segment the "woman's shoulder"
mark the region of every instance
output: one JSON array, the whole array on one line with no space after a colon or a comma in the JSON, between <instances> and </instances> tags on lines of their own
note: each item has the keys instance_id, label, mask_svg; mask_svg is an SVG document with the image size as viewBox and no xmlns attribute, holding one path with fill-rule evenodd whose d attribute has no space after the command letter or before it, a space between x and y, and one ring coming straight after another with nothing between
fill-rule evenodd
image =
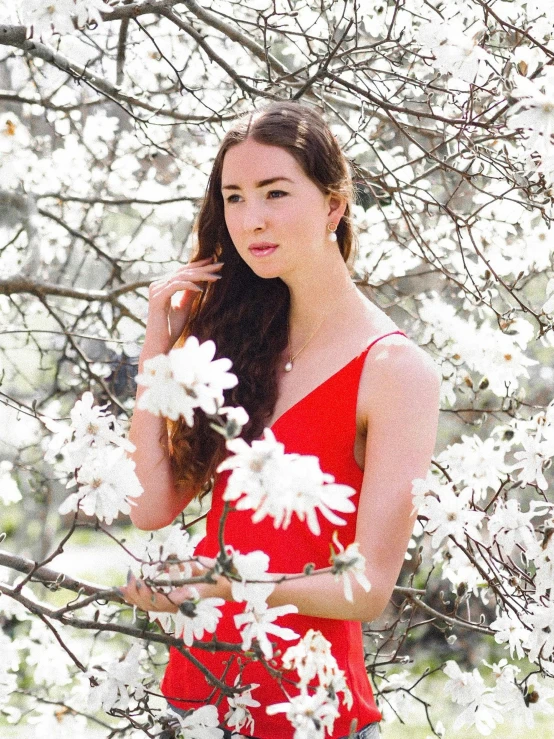
<instances>
[{"instance_id":1,"label":"woman's shoulder","mask_svg":"<svg viewBox=\"0 0 554 739\"><path fill-rule=\"evenodd\" d=\"M360 379L360 395L377 402L392 390L407 393L418 392L434 396L441 381L441 374L438 366L433 358L424 348L420 347L407 330L401 328L381 310L372 306L368 311L366 318L368 322L365 328L365 345L368 349Z\"/></svg>"}]
</instances>

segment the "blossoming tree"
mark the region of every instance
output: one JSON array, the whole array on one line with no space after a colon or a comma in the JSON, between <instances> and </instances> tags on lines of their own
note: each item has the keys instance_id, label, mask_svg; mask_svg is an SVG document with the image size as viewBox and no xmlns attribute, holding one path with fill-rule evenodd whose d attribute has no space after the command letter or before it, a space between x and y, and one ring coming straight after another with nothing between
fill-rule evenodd
<instances>
[{"instance_id":1,"label":"blossoming tree","mask_svg":"<svg viewBox=\"0 0 554 739\"><path fill-rule=\"evenodd\" d=\"M196 514L186 515L155 537L145 535L141 551L127 549L120 523L141 492L126 434L137 382L145 388L141 406L155 414L192 423L195 413L207 413L228 444L228 503L285 530L294 515L317 535L321 516L338 526L330 567L351 598L351 577L369 589L356 543L344 548L340 540L341 513L351 510L350 489L329 477L314 458L287 454L269 431L252 445L240 438L245 412L225 405L225 393L236 381L229 362L192 336L183 347L145 363L145 373L134 378L150 281L188 257L191 226L218 141L227 123L251 105L278 98L302 99L320 105L352 163L357 190L355 216L359 242L355 279L440 365L443 377L441 433L429 474L412 488L419 517L405 570L383 621L368 629L368 665L386 721L403 720L421 705L436 736L472 725L485 736L507 719L529 731L538 712L551 713L554 690L554 525L551 462L554 452L553 351L554 243L550 234L554 180L554 42L547 8L537 0L477 0L356 3L350 0L210 0L51 0L16 0L0 10L0 371L3 412L0 471L0 508L5 535L0 586L0 707L7 720L38 736L84 735L86 722L108 735L157 736L171 721L156 702L156 663L169 644L185 652L206 631L216 640L220 600L192 598L176 613L133 622L113 583L87 583L58 570L53 561L84 525L128 550L139 573L156 589L209 580L214 569L198 571ZM300 680L288 700L266 709L287 714L298 739L329 736L340 705L350 702L349 688L323 636L311 631L302 639L279 625L279 617L293 607L268 608L270 562L263 551L241 554L223 543L215 568L232 582L233 598L245 607L235 620L243 638L236 651L272 657L275 634L291 642L280 663L296 670ZM255 734L250 708L257 705L255 685L217 683L230 727ZM412 634L432 646L456 715L449 724L441 701L428 705L421 676L427 674ZM172 727L182 737L222 737L215 708L204 705Z\"/></svg>"}]
</instances>

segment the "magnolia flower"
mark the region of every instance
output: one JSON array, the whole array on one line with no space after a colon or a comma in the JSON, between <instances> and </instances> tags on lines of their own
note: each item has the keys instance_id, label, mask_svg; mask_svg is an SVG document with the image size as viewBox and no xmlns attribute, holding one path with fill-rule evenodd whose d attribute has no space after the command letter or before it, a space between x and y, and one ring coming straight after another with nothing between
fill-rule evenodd
<instances>
[{"instance_id":1,"label":"magnolia flower","mask_svg":"<svg viewBox=\"0 0 554 739\"><path fill-rule=\"evenodd\" d=\"M115 707L125 710L129 706L130 695L134 694L135 698L140 700L144 695L144 689L139 678L139 656L141 652L141 645L135 644L131 648L123 661L115 661L105 667L103 672L96 670L87 673L88 677L94 678L99 684L90 688L88 704L89 710L96 711L102 707L106 712Z\"/></svg>"},{"instance_id":2,"label":"magnolia flower","mask_svg":"<svg viewBox=\"0 0 554 739\"><path fill-rule=\"evenodd\" d=\"M512 129L521 128L527 130L530 134L527 147L536 149L540 154L547 155L551 152L550 138L554 130L554 70L548 67L544 67L541 76L532 80L520 75L514 76L515 84L510 93L511 97L520 98L519 102L512 106L507 115L507 122Z\"/></svg>"},{"instance_id":3,"label":"magnolia flower","mask_svg":"<svg viewBox=\"0 0 554 739\"><path fill-rule=\"evenodd\" d=\"M441 73L450 74L469 83L473 83L484 61L491 59L490 54L477 43L485 28L481 22L474 23L471 28L466 28L460 18L452 18L446 21L441 18L421 23L417 32L417 39L423 47L429 49L435 57L434 65Z\"/></svg>"},{"instance_id":4,"label":"magnolia flower","mask_svg":"<svg viewBox=\"0 0 554 739\"><path fill-rule=\"evenodd\" d=\"M168 418L175 421L182 415L188 425L192 427L194 422L193 412L196 405L194 396L187 393L186 389L176 381L173 375L171 360L169 356L161 354L146 360L143 365L143 373L137 374L135 380L138 384L148 387L137 401L137 407L142 410L146 410L154 415Z\"/></svg>"},{"instance_id":5,"label":"magnolia flower","mask_svg":"<svg viewBox=\"0 0 554 739\"><path fill-rule=\"evenodd\" d=\"M335 659L331 652L331 644L320 631L309 629L304 636L298 643L288 648L282 657L283 667L288 670L293 669L297 671L303 687L307 686L317 675L320 684L326 687L332 674L338 667Z\"/></svg>"},{"instance_id":6,"label":"magnolia flower","mask_svg":"<svg viewBox=\"0 0 554 739\"><path fill-rule=\"evenodd\" d=\"M0 663L0 707L9 701L12 693L17 687L17 680L16 675L7 671L6 666Z\"/></svg>"},{"instance_id":7,"label":"magnolia flower","mask_svg":"<svg viewBox=\"0 0 554 739\"><path fill-rule=\"evenodd\" d=\"M456 662L450 660L445 664L444 671L450 679L445 686L444 693L451 694L453 702L467 707L454 721L454 731L465 725L475 725L478 731L485 735L490 734L497 724L503 722L502 708L495 698L494 692L485 686L483 679L476 668L470 673L462 672Z\"/></svg>"},{"instance_id":8,"label":"magnolia flower","mask_svg":"<svg viewBox=\"0 0 554 739\"><path fill-rule=\"evenodd\" d=\"M554 661L554 600L550 600L539 603L532 603L528 609L532 612L528 615L526 614L523 620L530 628L530 632L528 636L526 646L529 650L528 655L528 659L532 662L536 662L539 658L545 662Z\"/></svg>"},{"instance_id":9,"label":"magnolia flower","mask_svg":"<svg viewBox=\"0 0 554 739\"><path fill-rule=\"evenodd\" d=\"M178 716L180 726L178 735L180 739L223 739L225 733L219 727L219 720L217 708L213 705L205 705L193 711L186 716Z\"/></svg>"},{"instance_id":10,"label":"magnolia flower","mask_svg":"<svg viewBox=\"0 0 554 739\"><path fill-rule=\"evenodd\" d=\"M284 453L284 445L277 441L271 429L265 428L263 440L254 440L250 446L243 439L234 439L227 442L227 447L235 454L219 464L218 471L232 470L223 496L225 500L236 501L237 510L253 510L253 522L259 522L268 515L273 518L275 528L289 526L294 512L302 522L306 520L309 529L315 535L320 535L320 527L317 516L317 510L333 524L342 525L346 522L332 511L353 512L356 506L348 499L356 492L351 487L334 483L334 477L321 471L317 457L309 455L289 454Z\"/></svg>"},{"instance_id":11,"label":"magnolia flower","mask_svg":"<svg viewBox=\"0 0 554 739\"><path fill-rule=\"evenodd\" d=\"M498 440L493 437L482 439L476 435L470 436L462 435L460 443L451 444L437 456L437 461L448 470L449 478L455 483L463 482L470 485L475 490L475 500L482 500L486 498L489 488L496 489L502 478L502 474L507 471L504 462L506 450Z\"/></svg>"},{"instance_id":12,"label":"magnolia flower","mask_svg":"<svg viewBox=\"0 0 554 739\"><path fill-rule=\"evenodd\" d=\"M223 390L234 387L238 381L235 375L226 371L231 367L231 360L224 358L212 361L215 353L215 343L210 340L200 344L195 336L189 336L183 347L171 350L169 355L161 354L144 361L144 372L136 376L137 384L147 386L138 402L138 408L146 410L157 416L163 416L176 421L181 415L187 424L192 427L194 423L194 408L200 408L208 414L215 414L224 401Z\"/></svg>"},{"instance_id":13,"label":"magnolia flower","mask_svg":"<svg viewBox=\"0 0 554 739\"><path fill-rule=\"evenodd\" d=\"M484 682L477 668L470 672L462 672L458 664L452 660L448 660L443 669L444 673L450 678L444 688L445 695L451 694L454 702L464 705L468 705L478 699L481 695L485 687Z\"/></svg>"},{"instance_id":14,"label":"magnolia flower","mask_svg":"<svg viewBox=\"0 0 554 739\"><path fill-rule=\"evenodd\" d=\"M266 707L266 711L270 716L279 713L285 713L287 718L295 730L293 739L324 739L326 731L330 734L332 733L335 719L339 716L335 700L330 699L325 689L319 687L313 695L303 693L290 699L290 701L271 705Z\"/></svg>"},{"instance_id":15,"label":"magnolia flower","mask_svg":"<svg viewBox=\"0 0 554 739\"><path fill-rule=\"evenodd\" d=\"M223 434L226 438L231 439L237 437L241 432L243 427L247 424L249 417L244 408L240 406L235 407L231 406L226 406L219 409L218 413L220 417L224 415L226 416L225 424L223 425L212 424L213 428Z\"/></svg>"},{"instance_id":16,"label":"magnolia flower","mask_svg":"<svg viewBox=\"0 0 554 739\"><path fill-rule=\"evenodd\" d=\"M234 616L235 625L239 629L243 627L241 633L243 651L251 649L252 641L256 639L262 652L267 659L271 659L273 655L273 647L267 635L272 634L289 641L299 637L292 629L281 627L273 623L280 616L298 612L297 607L291 604L269 608L265 603L260 607L253 607L247 606L245 612Z\"/></svg>"},{"instance_id":17,"label":"magnolia flower","mask_svg":"<svg viewBox=\"0 0 554 739\"><path fill-rule=\"evenodd\" d=\"M499 499L493 512L488 521L488 529L495 542L510 556L514 547L518 544L522 546L529 558L533 558L539 547L536 538L533 525L531 521L537 514L532 506L528 514L521 511L519 503L516 499L511 499L505 502Z\"/></svg>"},{"instance_id":18,"label":"magnolia flower","mask_svg":"<svg viewBox=\"0 0 554 739\"><path fill-rule=\"evenodd\" d=\"M0 661L0 708L10 700L10 696L17 687L17 679L16 674L19 668L20 662L19 653L12 640L0 630L0 653L3 657ZM2 600L6 600L5 596Z\"/></svg>"},{"instance_id":19,"label":"magnolia flower","mask_svg":"<svg viewBox=\"0 0 554 739\"><path fill-rule=\"evenodd\" d=\"M515 651L517 659L522 659L525 655L524 648L529 632L519 618L511 612L503 612L490 624L490 628L495 631L495 641L500 644L507 642L510 651L510 655L513 659L514 651Z\"/></svg>"},{"instance_id":20,"label":"magnolia flower","mask_svg":"<svg viewBox=\"0 0 554 739\"><path fill-rule=\"evenodd\" d=\"M535 566L536 570L535 583L536 592L534 597L538 600L547 593L548 590L552 588L552 584L554 581L554 536L550 534L544 538L539 550L534 559ZM545 530L554 531L554 519L550 519L545 524Z\"/></svg>"},{"instance_id":21,"label":"magnolia flower","mask_svg":"<svg viewBox=\"0 0 554 739\"><path fill-rule=\"evenodd\" d=\"M6 505L18 502L23 498L16 482L12 477L11 472L13 469L13 464L7 460L2 460L0 463L0 502Z\"/></svg>"},{"instance_id":22,"label":"magnolia flower","mask_svg":"<svg viewBox=\"0 0 554 739\"><path fill-rule=\"evenodd\" d=\"M348 687L344 673L339 667L331 651L331 644L320 632L310 629L298 643L288 648L282 658L283 667L288 670L293 669L297 671L300 681L300 688L303 693L311 681L317 676L320 686L326 688L328 694L335 695L340 692L344 692L343 703L351 708L353 701L352 693Z\"/></svg>"},{"instance_id":23,"label":"magnolia flower","mask_svg":"<svg viewBox=\"0 0 554 739\"><path fill-rule=\"evenodd\" d=\"M463 538L467 535L475 539L480 539L478 529L485 515L483 512L473 510L469 507L471 499L471 491L468 487L457 494L453 489L453 484L441 486L439 499L433 495L425 495L418 509L419 515L427 517L426 531L433 534L431 543L434 548L438 547L445 537L452 536L459 538Z\"/></svg>"},{"instance_id":24,"label":"magnolia flower","mask_svg":"<svg viewBox=\"0 0 554 739\"><path fill-rule=\"evenodd\" d=\"M454 731L458 731L461 727L474 725L479 733L483 735L488 735L496 728L497 724L504 722L503 706L497 701L494 693L489 691L484 691L477 699L458 715L453 726Z\"/></svg>"},{"instance_id":25,"label":"magnolia flower","mask_svg":"<svg viewBox=\"0 0 554 739\"><path fill-rule=\"evenodd\" d=\"M146 546L144 553L141 558L143 560L141 567L143 577L159 580L160 573L164 573L170 580L186 579L192 576L192 562L195 550L201 535L191 536L188 531L183 529L177 525L162 529L166 536L162 541L155 535Z\"/></svg>"},{"instance_id":26,"label":"magnolia flower","mask_svg":"<svg viewBox=\"0 0 554 739\"><path fill-rule=\"evenodd\" d=\"M371 589L371 585L365 574L366 561L364 556L359 551L359 543L355 542L348 545L346 550L338 540L337 532L334 532L333 541L340 550L339 554L332 553L331 559L333 566L333 572L337 581L342 578L344 589L345 597L349 602L353 602L353 593L352 589L351 576L355 578L363 589L367 592Z\"/></svg>"},{"instance_id":27,"label":"magnolia flower","mask_svg":"<svg viewBox=\"0 0 554 739\"><path fill-rule=\"evenodd\" d=\"M173 620L175 637L182 638L186 646L192 646L194 639L201 639L205 630L209 633L214 633L222 613L217 607L223 606L225 602L222 598L213 597L201 599L196 588L191 588L194 599L187 600L182 603L176 613L157 612L149 614L151 619L159 620L165 631L171 631L171 624Z\"/></svg>"},{"instance_id":28,"label":"magnolia flower","mask_svg":"<svg viewBox=\"0 0 554 739\"><path fill-rule=\"evenodd\" d=\"M86 460L92 448L99 449L108 448L115 445L124 449L129 452L135 451L135 447L129 440L124 437L121 427L113 415L105 411L106 406L95 406L93 393L87 391L76 402L70 413L71 421L69 425L63 422L45 417L40 418L45 425L53 434L47 446L45 457L46 461L53 462L58 454L62 454L65 459L65 467L71 471L80 467Z\"/></svg>"},{"instance_id":29,"label":"magnolia flower","mask_svg":"<svg viewBox=\"0 0 554 739\"><path fill-rule=\"evenodd\" d=\"M119 512L126 514L130 513L132 500L142 494L143 489L135 473L135 462L126 456L123 448L117 447L95 451L93 448L78 472L79 491L70 495L59 508L59 512L64 514L81 509L87 515L91 516L95 515L110 525ZM74 486L75 482L71 480L66 487Z\"/></svg>"},{"instance_id":30,"label":"magnolia flower","mask_svg":"<svg viewBox=\"0 0 554 739\"><path fill-rule=\"evenodd\" d=\"M267 570L269 566L269 557L264 551L256 550L245 555L228 546L227 553L232 556L234 566L241 581L231 580L231 588L233 600L238 602L245 601L252 607L263 608L265 602L275 587Z\"/></svg>"},{"instance_id":31,"label":"magnolia flower","mask_svg":"<svg viewBox=\"0 0 554 739\"><path fill-rule=\"evenodd\" d=\"M33 715L29 716L28 721L29 726L33 728L33 734L27 734L28 739L68 739L75 739L75 737L83 737L87 736L88 730L87 720L85 716L72 714L72 711L60 711L58 706L52 705L38 705L33 711Z\"/></svg>"},{"instance_id":32,"label":"magnolia flower","mask_svg":"<svg viewBox=\"0 0 554 739\"><path fill-rule=\"evenodd\" d=\"M17 7L17 14L21 23L30 26L31 24L37 34L45 33L50 34L53 29L58 33L71 33L75 31L72 18L76 20L78 27L82 28L88 20L94 20L99 23L103 20L99 12L110 12L113 8L104 0L51 0L46 3L42 0L26 0Z\"/></svg>"},{"instance_id":33,"label":"magnolia flower","mask_svg":"<svg viewBox=\"0 0 554 739\"><path fill-rule=\"evenodd\" d=\"M522 438L522 444L524 451L515 452L514 457L522 462L512 465L512 471L521 467L521 471L517 479L521 481L521 488L528 484L535 484L543 491L548 488L548 483L543 472L543 466L546 460L551 457L554 451L550 441L542 441L536 436L527 436Z\"/></svg>"},{"instance_id":34,"label":"magnolia flower","mask_svg":"<svg viewBox=\"0 0 554 739\"><path fill-rule=\"evenodd\" d=\"M224 718L226 724L237 732L241 732L244 727L251 735L254 731L254 720L249 709L252 707L258 707L262 704L252 698L252 690L256 689L260 685L254 683L246 690L227 698L229 709ZM238 684L239 676L235 681L235 686Z\"/></svg>"}]
</instances>

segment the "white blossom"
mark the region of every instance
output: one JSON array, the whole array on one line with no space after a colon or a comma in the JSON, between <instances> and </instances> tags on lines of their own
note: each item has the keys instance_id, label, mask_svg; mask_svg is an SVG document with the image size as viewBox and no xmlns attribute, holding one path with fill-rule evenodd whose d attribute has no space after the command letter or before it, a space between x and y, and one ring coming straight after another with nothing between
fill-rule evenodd
<instances>
[{"instance_id":1,"label":"white blossom","mask_svg":"<svg viewBox=\"0 0 554 739\"><path fill-rule=\"evenodd\" d=\"M9 638L0 630L0 653L3 657L0 661L0 708L9 701L11 695L17 686L17 679L15 674L18 670L20 662L19 654L15 646Z\"/></svg>"},{"instance_id":2,"label":"white blossom","mask_svg":"<svg viewBox=\"0 0 554 739\"><path fill-rule=\"evenodd\" d=\"M283 667L288 670L293 669L297 671L299 678L301 692L305 692L310 682L317 677L320 686L326 688L328 693L344 692L343 701L347 706L351 706L353 701L352 694L347 684L344 673L339 667L331 651L331 643L324 637L320 631L309 629L301 640L296 644L288 648L282 658Z\"/></svg>"},{"instance_id":3,"label":"white blossom","mask_svg":"<svg viewBox=\"0 0 554 739\"><path fill-rule=\"evenodd\" d=\"M338 539L337 531L333 536L333 541L339 549L339 553L333 553L331 557L333 568L333 572L336 580L342 579L346 601L353 602L353 595L351 577L354 577L363 589L367 592L371 590L371 585L365 573L366 569L366 559L359 551L359 543L355 542L348 545L345 549Z\"/></svg>"},{"instance_id":4,"label":"white blossom","mask_svg":"<svg viewBox=\"0 0 554 739\"><path fill-rule=\"evenodd\" d=\"M480 538L478 530L485 515L483 512L474 510L470 507L471 503L472 492L470 488L465 488L457 494L453 488L453 483L440 487L440 499L432 494L426 494L418 508L419 515L427 518L426 531L432 534L431 544L435 548L439 546L445 537L453 536L462 540L466 535L476 539Z\"/></svg>"},{"instance_id":5,"label":"white blossom","mask_svg":"<svg viewBox=\"0 0 554 739\"><path fill-rule=\"evenodd\" d=\"M63 711L57 706L50 706L40 705L35 707L33 715L28 717L28 722L30 726L34 727L34 731L32 735L28 735L28 739L57 739L75 739L75 737L84 737L87 733L87 720L85 716L76 715L69 711Z\"/></svg>"},{"instance_id":6,"label":"white blossom","mask_svg":"<svg viewBox=\"0 0 554 739\"><path fill-rule=\"evenodd\" d=\"M277 618L284 615L298 612L297 606L290 604L269 608L265 602L260 607L247 605L245 612L234 615L234 621L237 628L241 629L242 647L245 652L250 649L253 641L256 640L266 659L270 659L273 655L273 647L268 638L268 633L289 641L300 637L292 629L281 627L274 623Z\"/></svg>"},{"instance_id":7,"label":"white blossom","mask_svg":"<svg viewBox=\"0 0 554 739\"><path fill-rule=\"evenodd\" d=\"M226 725L240 733L243 728L250 734L254 733L255 722L249 709L253 707L260 707L260 702L252 698L252 691L259 687L259 684L254 683L248 689L227 698L229 709L224 718ZM235 679L235 688L237 685L239 678Z\"/></svg>"},{"instance_id":8,"label":"white blossom","mask_svg":"<svg viewBox=\"0 0 554 739\"><path fill-rule=\"evenodd\" d=\"M7 460L2 460L0 463L0 501L5 505L19 502L22 498L22 496L16 481L12 476L13 464Z\"/></svg>"},{"instance_id":9,"label":"white blossom","mask_svg":"<svg viewBox=\"0 0 554 739\"><path fill-rule=\"evenodd\" d=\"M461 442L450 445L437 456L437 461L447 469L449 477L455 484L464 483L475 491L475 500L483 500L490 489L496 489L501 481L503 473L508 472L504 463L505 446L492 436L484 440L476 435L471 436L461 435Z\"/></svg>"},{"instance_id":10,"label":"white blossom","mask_svg":"<svg viewBox=\"0 0 554 739\"><path fill-rule=\"evenodd\" d=\"M50 0L46 3L42 0L26 0L16 8L20 23L33 26L37 34L43 33L50 35L53 29L59 33L74 33L73 17L79 27L83 27L87 21L93 19L100 23L102 19L99 11L108 12L112 10L111 5L103 0Z\"/></svg>"},{"instance_id":11,"label":"white blossom","mask_svg":"<svg viewBox=\"0 0 554 739\"><path fill-rule=\"evenodd\" d=\"M535 597L537 600L546 595L547 591L553 587L554 579L554 536L552 533L554 530L554 519L549 519L545 524L545 529L548 533L544 536L538 551L535 556L534 561L536 570L535 581L535 586L536 590Z\"/></svg>"},{"instance_id":12,"label":"white blossom","mask_svg":"<svg viewBox=\"0 0 554 739\"><path fill-rule=\"evenodd\" d=\"M135 503L132 499L142 495L143 489L135 472L135 462L126 456L123 448L115 447L96 451L92 450L78 472L78 491L68 496L58 509L60 513L65 514L80 509L87 515L97 517L109 524L121 513L128 514ZM70 481L67 486L73 486L75 481Z\"/></svg>"},{"instance_id":13,"label":"white blossom","mask_svg":"<svg viewBox=\"0 0 554 739\"><path fill-rule=\"evenodd\" d=\"M223 390L234 387L238 381L235 375L227 371L231 366L231 360L224 358L213 360L215 352L215 344L211 339L200 344L196 337L190 335L182 347L171 350L168 355L161 354L144 361L144 372L136 376L137 384L147 386L138 402L138 408L147 410L155 415L162 416L175 420L182 415L189 427L194 425L194 408L200 408L208 414L215 414L224 401Z\"/></svg>"},{"instance_id":14,"label":"white blossom","mask_svg":"<svg viewBox=\"0 0 554 739\"><path fill-rule=\"evenodd\" d=\"M434 66L442 73L452 75L469 83L473 83L481 70L485 60L491 59L490 54L478 44L481 34L486 30L482 22L478 22L470 28L465 28L461 19L456 17L447 20L436 18L420 25L416 37L419 42L423 47L431 50L435 58Z\"/></svg>"},{"instance_id":15,"label":"white blossom","mask_svg":"<svg viewBox=\"0 0 554 739\"><path fill-rule=\"evenodd\" d=\"M498 723L502 723L504 719L501 706L497 701L493 692L485 686L483 679L477 669L466 673L462 672L456 662L449 660L443 669L450 679L444 689L446 694L451 694L453 702L467 707L457 717L454 723L454 731L466 725L470 726L475 725L477 730L484 735L489 735Z\"/></svg>"},{"instance_id":16,"label":"white blossom","mask_svg":"<svg viewBox=\"0 0 554 739\"><path fill-rule=\"evenodd\" d=\"M141 569L143 577L154 579L159 583L161 575L164 575L166 580L173 580L186 579L192 577L192 565L195 549L201 536L200 534L191 536L188 531L177 525L173 525L165 528L156 533L145 547L142 557Z\"/></svg>"},{"instance_id":17,"label":"white blossom","mask_svg":"<svg viewBox=\"0 0 554 739\"><path fill-rule=\"evenodd\" d=\"M227 501L236 501L237 510L253 510L253 522L259 522L269 515L274 519L274 526L287 529L294 513L302 521L306 520L309 529L315 535L319 535L321 531L317 516L317 510L328 520L337 525L342 525L346 522L333 512L354 512L355 506L349 499L355 492L352 487L334 483L334 477L321 471L317 457L310 455L284 454L284 445L277 441L271 429L265 428L263 439L254 440L250 446L242 439L227 440L227 447L235 454L219 464L218 471L232 469L223 497Z\"/></svg>"},{"instance_id":18,"label":"white blossom","mask_svg":"<svg viewBox=\"0 0 554 739\"><path fill-rule=\"evenodd\" d=\"M493 541L499 545L509 557L516 545L521 546L529 558L533 558L538 551L538 543L536 538L532 520L537 514L533 505L527 513L521 511L519 503L516 499L511 499L505 502L500 499L496 505L494 512L488 519L487 526Z\"/></svg>"},{"instance_id":19,"label":"white blossom","mask_svg":"<svg viewBox=\"0 0 554 739\"><path fill-rule=\"evenodd\" d=\"M554 78L553 69L544 66L541 76L532 80L519 74L514 77L515 84L510 91L510 95L515 98L519 98L519 102L512 106L508 114L507 120L511 129L524 128L529 134L527 145L529 149L533 148L543 155L551 154L551 145L550 138L554 130Z\"/></svg>"},{"instance_id":20,"label":"white blossom","mask_svg":"<svg viewBox=\"0 0 554 739\"><path fill-rule=\"evenodd\" d=\"M224 599L216 597L200 598L198 591L191 587L191 599L184 601L176 613L166 612L153 612L149 614L150 618L159 620L165 631L174 631L175 637L182 638L186 646L192 646L194 639L201 639L205 631L209 633L215 633L221 614L219 608L225 604Z\"/></svg>"},{"instance_id":21,"label":"white blossom","mask_svg":"<svg viewBox=\"0 0 554 739\"><path fill-rule=\"evenodd\" d=\"M54 462L57 454L62 453L65 459L65 467L70 471L80 467L87 459L92 449L100 450L109 448L114 445L122 448L129 452L135 451L135 446L123 435L123 431L113 414L106 412L107 405L103 406L94 405L94 395L87 390L75 403L70 413L71 422L69 425L64 422L46 417L41 418L46 427L53 433L47 446L45 457L46 461Z\"/></svg>"},{"instance_id":22,"label":"white blossom","mask_svg":"<svg viewBox=\"0 0 554 739\"><path fill-rule=\"evenodd\" d=\"M219 727L219 720L217 708L213 705L205 705L193 711L186 716L177 716L180 724L179 735L180 739L223 739L224 733Z\"/></svg>"},{"instance_id":23,"label":"white blossom","mask_svg":"<svg viewBox=\"0 0 554 739\"><path fill-rule=\"evenodd\" d=\"M246 554L242 554L231 547L227 547L227 553L232 556L233 564L241 581L231 580L231 589L233 600L238 602L245 601L252 607L263 608L264 603L275 588L275 584L271 580L271 575L267 572L269 565L269 556L261 550L256 550Z\"/></svg>"},{"instance_id":24,"label":"white blossom","mask_svg":"<svg viewBox=\"0 0 554 739\"><path fill-rule=\"evenodd\" d=\"M511 611L504 611L498 615L496 619L490 624L490 628L495 631L495 641L498 643L506 643L509 648L511 657L515 654L518 659L523 658L525 652L523 648L527 641L529 631L518 617L518 616Z\"/></svg>"},{"instance_id":25,"label":"white blossom","mask_svg":"<svg viewBox=\"0 0 554 739\"><path fill-rule=\"evenodd\" d=\"M327 733L331 735L335 720L339 715L335 701L330 699L324 688L318 688L314 694L310 695L303 693L290 699L290 701L271 705L266 707L266 711L270 716L279 713L285 713L287 718L295 730L293 739L324 739Z\"/></svg>"},{"instance_id":26,"label":"white blossom","mask_svg":"<svg viewBox=\"0 0 554 739\"><path fill-rule=\"evenodd\" d=\"M88 704L89 710L94 711L98 710L102 707L106 712L114 708L125 710L129 705L131 695L140 700L144 695L144 689L140 680L140 666L139 659L141 648L140 644L135 644L130 649L123 661L116 661L105 666L103 671L95 669L88 673L88 677L93 677L99 684L90 688Z\"/></svg>"},{"instance_id":27,"label":"white blossom","mask_svg":"<svg viewBox=\"0 0 554 739\"><path fill-rule=\"evenodd\" d=\"M553 445L550 440L541 440L539 435L523 437L521 443L525 451L519 451L514 453L514 457L520 461L512 466L513 470L521 468L521 471L517 479L521 481L521 486L523 487L528 484L535 484L543 491L548 488L548 483L543 472L543 468L545 461L553 456L554 452Z\"/></svg>"},{"instance_id":28,"label":"white blossom","mask_svg":"<svg viewBox=\"0 0 554 739\"><path fill-rule=\"evenodd\" d=\"M528 657L531 662L536 662L539 658L545 662L549 661L554 662L554 601L552 599L541 603L535 602L529 606L530 614L525 614L523 621L530 626L530 632L525 646L529 649ZM554 597L554 593L550 596Z\"/></svg>"}]
</instances>

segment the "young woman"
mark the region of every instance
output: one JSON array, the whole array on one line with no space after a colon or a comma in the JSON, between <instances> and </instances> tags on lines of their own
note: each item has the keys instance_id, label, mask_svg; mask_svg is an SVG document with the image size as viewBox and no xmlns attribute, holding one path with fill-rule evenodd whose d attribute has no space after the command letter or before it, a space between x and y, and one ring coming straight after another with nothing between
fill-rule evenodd
<instances>
[{"instance_id":1,"label":"young woman","mask_svg":"<svg viewBox=\"0 0 554 739\"><path fill-rule=\"evenodd\" d=\"M225 541L243 554L260 548L270 555L272 577L301 572L308 561L318 568L328 568L331 538L336 528L342 545L358 542L371 586L369 593L355 583L353 603L345 598L342 584L331 573L279 582L268 600L269 607L293 603L299 611L278 620L302 636L311 628L324 634L354 696L351 709L341 704L332 739L349 735L354 719L361 739L377 736L380 717L364 666L361 623L375 620L386 607L399 574L414 523L411 491L413 478L425 477L434 449L438 417L439 375L429 356L405 336L386 315L355 288L348 265L353 247L352 182L347 161L323 119L314 109L291 102L276 103L239 121L225 136L216 157L196 229L198 245L192 261L150 286L148 323L139 368L146 359L169 349L189 335L215 340L218 356L230 357L240 384L226 395L226 405L242 405L251 417L241 436L249 441L259 438L268 426L288 452L317 455L322 470L355 489L356 512L344 515L347 524L339 527L320 519L321 534L315 537L304 522L294 519L286 530L275 529L270 518L253 524L250 511L233 511L226 520ZM225 442L199 413L194 427L164 421L144 411L135 410L130 431L137 473L145 490L132 513L133 522L143 530L165 527L216 478L206 535L196 552L211 559L218 553L218 527L228 473L216 474L217 465L226 457ZM255 736L264 739L290 739L295 731L282 713L267 715L266 706L286 701L284 690L261 662L230 653L191 649L191 653L219 678L232 685L239 672L241 684L258 684L251 696L261 704L252 708ZM172 649L162 689L173 708L185 710L218 700L218 694L191 661ZM133 579L124 590L127 601L147 611L175 611L191 592L187 587L175 588L169 597L151 592L144 583ZM245 607L232 601L229 581L222 577L215 583L198 586L201 597L220 596L226 601L216 635L221 641L241 643L232 617ZM170 298L180 290L184 295L177 306ZM291 644L275 639L282 652ZM227 706L222 700L220 710L222 722Z\"/></svg>"}]
</instances>

